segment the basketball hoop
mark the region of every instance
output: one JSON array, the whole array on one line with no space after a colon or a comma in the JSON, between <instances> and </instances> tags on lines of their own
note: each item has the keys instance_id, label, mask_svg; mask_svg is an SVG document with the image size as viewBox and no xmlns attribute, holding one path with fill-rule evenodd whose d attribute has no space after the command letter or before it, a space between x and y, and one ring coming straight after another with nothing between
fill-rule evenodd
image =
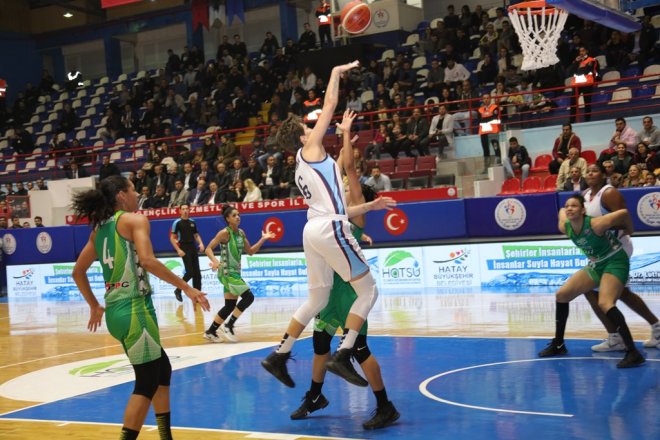
<instances>
[{"instance_id":1,"label":"basketball hoop","mask_svg":"<svg viewBox=\"0 0 660 440\"><path fill-rule=\"evenodd\" d=\"M559 38L568 16L568 11L547 4L543 0L518 3L509 7L509 18L519 38L522 47L523 57L522 70L533 70L553 65L559 62L556 52Z\"/></svg>"}]
</instances>

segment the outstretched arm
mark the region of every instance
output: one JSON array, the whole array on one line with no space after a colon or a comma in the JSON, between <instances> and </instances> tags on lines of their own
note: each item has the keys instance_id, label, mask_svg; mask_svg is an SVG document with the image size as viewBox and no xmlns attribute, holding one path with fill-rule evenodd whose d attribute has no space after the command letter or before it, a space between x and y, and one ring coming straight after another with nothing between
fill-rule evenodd
<instances>
[{"instance_id":1,"label":"outstretched arm","mask_svg":"<svg viewBox=\"0 0 660 440\"><path fill-rule=\"evenodd\" d=\"M272 232L266 232L262 231L262 237L254 245L250 245L250 244L246 237L244 244L244 251L249 255L253 255L258 252L258 251L265 242L266 241L275 237L275 234Z\"/></svg>"},{"instance_id":2,"label":"outstretched arm","mask_svg":"<svg viewBox=\"0 0 660 440\"><path fill-rule=\"evenodd\" d=\"M331 121L338 102L339 92L339 83L341 74L359 65L359 61L354 61L350 63L334 67L331 74L324 98L324 104L315 126L303 147L303 153L306 160L313 161L323 160L325 156L325 152L322 141Z\"/></svg>"},{"instance_id":3,"label":"outstretched arm","mask_svg":"<svg viewBox=\"0 0 660 440\"><path fill-rule=\"evenodd\" d=\"M349 206L347 209L347 214L349 218L354 218L354 217L366 214L368 211L385 209L389 210L393 209L396 205L396 201L390 197L382 196L370 202L365 203L355 206Z\"/></svg>"},{"instance_id":4,"label":"outstretched arm","mask_svg":"<svg viewBox=\"0 0 660 440\"><path fill-rule=\"evenodd\" d=\"M631 235L634 230L632 219L627 209L620 209L616 211L597 218L592 218L591 223L591 227L596 235L603 235L607 230L614 229L620 229L624 231L626 235Z\"/></svg>"}]
</instances>

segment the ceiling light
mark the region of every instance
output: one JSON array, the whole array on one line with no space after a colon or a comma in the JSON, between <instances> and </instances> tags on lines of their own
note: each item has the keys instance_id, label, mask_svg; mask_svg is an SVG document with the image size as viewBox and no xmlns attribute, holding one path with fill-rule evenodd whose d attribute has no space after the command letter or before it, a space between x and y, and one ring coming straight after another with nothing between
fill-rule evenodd
<instances>
[{"instance_id":1,"label":"ceiling light","mask_svg":"<svg viewBox=\"0 0 660 440\"><path fill-rule=\"evenodd\" d=\"M73 17L73 14L69 12L67 12L62 15L66 18L70 18Z\"/></svg>"}]
</instances>

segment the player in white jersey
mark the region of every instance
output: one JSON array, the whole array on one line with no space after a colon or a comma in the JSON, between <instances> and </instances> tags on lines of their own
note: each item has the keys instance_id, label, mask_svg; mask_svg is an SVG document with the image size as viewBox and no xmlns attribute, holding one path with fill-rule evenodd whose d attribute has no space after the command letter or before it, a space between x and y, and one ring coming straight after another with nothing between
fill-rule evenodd
<instances>
[{"instance_id":1,"label":"player in white jersey","mask_svg":"<svg viewBox=\"0 0 660 440\"><path fill-rule=\"evenodd\" d=\"M584 191L586 214L592 217L598 217L617 210L626 208L625 200L620 192L612 186L606 183L605 173L599 164L593 164L588 166L585 180L590 187ZM626 305L643 318L651 325L651 338L643 343L645 348L660 348L660 323L655 315L650 310L644 301L626 285L623 290L620 298ZM598 305L598 296L597 291L593 290L585 294L592 308L608 332L608 338L599 344L592 346L592 350L597 352L616 351L625 351L626 347L613 322L603 313ZM629 234L618 238L630 258L633 253L633 245Z\"/></svg>"},{"instance_id":2,"label":"player in white jersey","mask_svg":"<svg viewBox=\"0 0 660 440\"><path fill-rule=\"evenodd\" d=\"M303 244L307 266L309 297L295 312L279 347L262 362L262 366L288 387L295 386L288 372L286 363L290 357L292 346L307 325L327 304L333 283L333 271L350 283L357 295L346 322L348 330L337 351L327 363L327 369L356 385L367 386L368 382L356 372L351 362L354 343L362 326L378 295L376 285L357 242L351 233L348 218L365 214L368 210L385 209L395 206L394 200L388 197L380 197L369 203L348 207L345 200L342 178L337 164L326 152L321 142L328 128L338 101L338 88L341 75L360 64L355 62L334 67L329 80L322 110L313 129L308 128L298 116L291 116L281 124L277 136L279 145L292 145L299 141L302 145L296 156L296 183L309 207L308 220L303 232ZM339 127L348 137L355 113L347 111Z\"/></svg>"}]
</instances>

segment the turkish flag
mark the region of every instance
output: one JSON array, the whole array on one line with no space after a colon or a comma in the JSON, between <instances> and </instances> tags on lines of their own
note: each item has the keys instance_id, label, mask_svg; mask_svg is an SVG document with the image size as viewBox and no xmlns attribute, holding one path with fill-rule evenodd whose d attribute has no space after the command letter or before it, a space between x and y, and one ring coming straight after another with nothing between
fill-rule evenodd
<instances>
[{"instance_id":1,"label":"turkish flag","mask_svg":"<svg viewBox=\"0 0 660 440\"><path fill-rule=\"evenodd\" d=\"M208 0L192 0L192 24L193 30L197 30L199 26L204 26L207 30L209 27L209 4Z\"/></svg>"},{"instance_id":2,"label":"turkish flag","mask_svg":"<svg viewBox=\"0 0 660 440\"><path fill-rule=\"evenodd\" d=\"M113 7L120 6L132 3L136 3L141 1L143 0L101 0L101 7L105 9L105 8L109 8Z\"/></svg>"}]
</instances>

